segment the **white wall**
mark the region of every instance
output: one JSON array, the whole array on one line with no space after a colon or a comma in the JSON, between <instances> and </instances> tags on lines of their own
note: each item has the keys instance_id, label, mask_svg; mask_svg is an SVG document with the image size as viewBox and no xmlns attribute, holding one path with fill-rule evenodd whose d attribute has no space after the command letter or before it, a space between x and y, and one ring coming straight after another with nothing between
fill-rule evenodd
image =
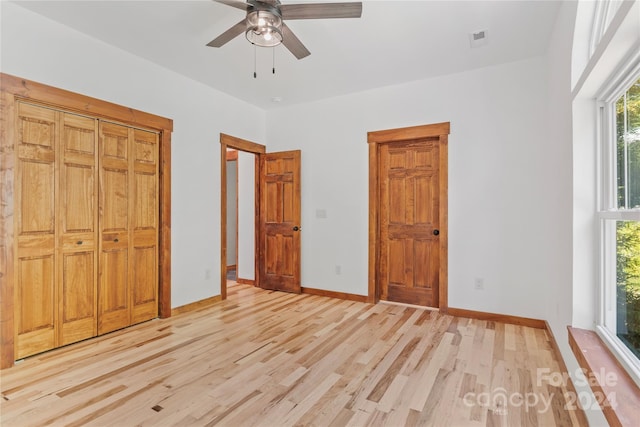
<instances>
[{"instance_id":1,"label":"white wall","mask_svg":"<svg viewBox=\"0 0 640 427\"><path fill-rule=\"evenodd\" d=\"M227 210L227 219L226 223L227 227L226 239L227 253L227 265L236 265L237 261L237 217L238 177L237 160L232 161L227 161L226 165L227 193L227 200L226 204Z\"/></svg>"},{"instance_id":2,"label":"white wall","mask_svg":"<svg viewBox=\"0 0 640 427\"><path fill-rule=\"evenodd\" d=\"M220 164L219 133L226 133L250 140L263 141L265 133L265 115L262 110L189 79L26 10L12 3L1 1L2 35L1 68L3 72L173 119L174 131L172 138L172 307L178 306L220 294Z\"/></svg>"},{"instance_id":3,"label":"white wall","mask_svg":"<svg viewBox=\"0 0 640 427\"><path fill-rule=\"evenodd\" d=\"M368 150L366 139L368 131L450 121L449 160L449 306L539 318L547 318L550 290L568 285L570 278L570 217L566 213L558 220L558 202L569 208L571 199L568 148L559 148L548 132L548 108L545 58L534 59L385 88L268 112L267 144L270 150L302 148L302 202L303 230L302 274L303 286L366 295L367 291L368 187ZM473 289L474 277L485 278L485 291ZM326 209L327 219L316 219L315 209ZM335 265L342 265L342 275L335 275Z\"/></svg>"},{"instance_id":4,"label":"white wall","mask_svg":"<svg viewBox=\"0 0 640 427\"><path fill-rule=\"evenodd\" d=\"M566 328L572 321L573 289L571 285L572 281L573 221L573 156L572 137L571 56L573 40L573 32L577 2L564 2L560 9L552 35L547 57L548 101L547 109L548 125L544 130L553 148L549 154L552 158L548 162L554 162L553 168L557 177L554 187L549 194L549 208L556 216L562 231L551 243L564 255L552 261L556 264L555 270L558 275L555 286L548 285L548 294L554 296L555 303L547 306L548 312L544 318L548 321L560 345L570 352Z\"/></svg>"},{"instance_id":5,"label":"white wall","mask_svg":"<svg viewBox=\"0 0 640 427\"><path fill-rule=\"evenodd\" d=\"M558 172L557 190L553 196L557 218L565 228L562 237L553 243L567 256L557 259L559 276L555 287L549 287L550 302L545 320L548 321L571 376L575 380L579 365L568 343L567 325L574 325L575 317L582 317L584 311L590 311L595 293L591 292L587 295L576 295L576 287L571 284L584 279L585 274L589 275L593 273L583 268L579 270L579 274L574 274L573 258L591 249L586 240L593 239L593 231L574 210L574 199L592 209L594 202L593 192L585 193L581 186L581 179L574 178L576 172L593 166L595 159L581 155L581 150L574 147L573 131L580 131L572 126L573 115L571 89L572 85L572 50L583 50L585 42L582 37L575 35L578 47L574 46L574 25L576 18L577 2L563 2L557 18L548 53L548 113L549 121L547 132L555 147L553 154ZM590 407L585 412L591 426L603 426L608 425L600 409ZM573 381L579 395L589 395L591 391L588 385L581 386L581 382ZM585 140L577 139L575 144L582 144ZM589 269L595 268L595 263L591 263ZM573 302L580 301L579 305Z\"/></svg>"},{"instance_id":6,"label":"white wall","mask_svg":"<svg viewBox=\"0 0 640 427\"><path fill-rule=\"evenodd\" d=\"M238 244L238 264L237 277L242 279L251 280L255 280L255 160L256 156L251 153L239 151L238 156Z\"/></svg>"}]
</instances>

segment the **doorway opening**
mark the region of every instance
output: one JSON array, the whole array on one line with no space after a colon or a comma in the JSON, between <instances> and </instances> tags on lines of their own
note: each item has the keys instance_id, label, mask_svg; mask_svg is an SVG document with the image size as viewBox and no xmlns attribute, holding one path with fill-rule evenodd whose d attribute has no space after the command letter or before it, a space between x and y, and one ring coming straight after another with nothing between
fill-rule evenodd
<instances>
[{"instance_id":1,"label":"doorway opening","mask_svg":"<svg viewBox=\"0 0 640 427\"><path fill-rule=\"evenodd\" d=\"M237 283L248 284L265 289L301 293L301 187L300 183L301 169L301 151L297 150L266 153L265 146L221 133L220 137L221 151L221 255L220 272L221 299L227 299L227 266L232 265L227 242L229 233L227 225L229 221L227 156L230 149L237 150L238 160L238 237L236 243L237 263L236 261ZM253 241L253 249L245 257L243 245L248 241ZM243 199L252 189L253 195L243 208ZM246 172L251 171L251 161L254 173L248 180ZM247 155L252 159L248 164L242 162ZM243 277L245 270L253 279ZM249 231L243 234L243 230Z\"/></svg>"},{"instance_id":2,"label":"doorway opening","mask_svg":"<svg viewBox=\"0 0 640 427\"><path fill-rule=\"evenodd\" d=\"M447 307L448 243L448 137L450 126L447 122L429 125L379 131L368 133L369 157L369 299L375 301L383 300L438 308L445 311Z\"/></svg>"},{"instance_id":3,"label":"doorway opening","mask_svg":"<svg viewBox=\"0 0 640 427\"><path fill-rule=\"evenodd\" d=\"M259 186L260 168L259 155L265 153L265 146L224 134L220 134L221 154L221 266L220 284L222 300L227 298L227 281L230 274L235 277L235 282L259 286L257 249L258 245L259 213Z\"/></svg>"},{"instance_id":4,"label":"doorway opening","mask_svg":"<svg viewBox=\"0 0 640 427\"><path fill-rule=\"evenodd\" d=\"M227 286L232 282L236 282L237 277L238 253L238 210L239 202L238 185L239 181L238 176L238 151L228 147L226 155L226 165L227 181L226 185L227 191L226 205L227 211L227 226L226 237L227 257L226 268Z\"/></svg>"}]
</instances>

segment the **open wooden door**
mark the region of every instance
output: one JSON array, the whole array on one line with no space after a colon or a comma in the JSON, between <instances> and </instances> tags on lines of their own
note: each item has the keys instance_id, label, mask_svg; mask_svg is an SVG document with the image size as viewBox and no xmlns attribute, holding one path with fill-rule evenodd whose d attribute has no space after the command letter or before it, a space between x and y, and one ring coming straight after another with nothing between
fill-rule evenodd
<instances>
[{"instance_id":1,"label":"open wooden door","mask_svg":"<svg viewBox=\"0 0 640 427\"><path fill-rule=\"evenodd\" d=\"M301 208L300 173L301 151L290 151L264 154L260 154L260 215L261 221L259 233L260 248L259 279L260 286L265 289L276 290L297 293L301 292L300 258L301 246L300 232Z\"/></svg>"}]
</instances>

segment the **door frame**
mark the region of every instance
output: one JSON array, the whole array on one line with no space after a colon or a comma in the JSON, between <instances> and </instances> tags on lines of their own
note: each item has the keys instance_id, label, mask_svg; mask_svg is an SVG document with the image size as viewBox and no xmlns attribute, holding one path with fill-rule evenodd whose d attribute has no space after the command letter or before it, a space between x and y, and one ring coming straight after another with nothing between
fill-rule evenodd
<instances>
[{"instance_id":1,"label":"door frame","mask_svg":"<svg viewBox=\"0 0 640 427\"><path fill-rule=\"evenodd\" d=\"M450 121L433 124L369 132L367 140L369 147L369 234L368 257L368 302L377 303L380 298L380 285L378 281L379 251L380 246L379 217L380 196L379 185L380 181L379 172L379 152L381 144L390 144L404 142L412 140L439 137L439 202L440 234L439 238L440 248L439 289L438 308L445 313L448 307L448 136L450 132Z\"/></svg>"},{"instance_id":2,"label":"door frame","mask_svg":"<svg viewBox=\"0 0 640 427\"><path fill-rule=\"evenodd\" d=\"M15 114L17 101L29 102L73 113L155 131L159 133L159 178L158 259L158 314L160 318L171 317L171 134L173 130L173 120L98 99L28 80L4 73L0 73L0 159L0 173L5 181L0 188L0 198L6 203L0 204L0 273L0 321L0 370L14 365L15 348L14 311L14 254L15 248L14 211L13 188L15 181L15 148L13 142L16 120Z\"/></svg>"},{"instance_id":3,"label":"door frame","mask_svg":"<svg viewBox=\"0 0 640 427\"><path fill-rule=\"evenodd\" d=\"M255 184L255 240L254 245L255 256L254 274L255 286L259 286L259 276L258 272L259 262L259 226L260 222L259 199L260 155L266 153L266 146L222 133L220 133L220 154L221 168L220 192L221 196L220 237L221 245L220 258L220 295L222 300L227 299L227 280L226 276L227 254L227 240L226 236L227 228L227 173L226 169L227 155L227 148L232 148L237 150L254 154L256 163Z\"/></svg>"}]
</instances>

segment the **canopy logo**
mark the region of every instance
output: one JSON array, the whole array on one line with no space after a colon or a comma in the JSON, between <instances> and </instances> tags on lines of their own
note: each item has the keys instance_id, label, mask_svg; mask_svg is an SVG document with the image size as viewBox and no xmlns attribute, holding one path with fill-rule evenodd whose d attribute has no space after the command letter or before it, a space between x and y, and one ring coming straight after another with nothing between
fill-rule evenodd
<instances>
[{"instance_id":1,"label":"canopy logo","mask_svg":"<svg viewBox=\"0 0 640 427\"><path fill-rule=\"evenodd\" d=\"M463 397L464 404L469 407L478 406L492 409L496 414L503 415L508 413L509 408L523 408L525 412L534 411L544 413L550 410L554 399L561 399L565 410L590 409L596 409L604 407L617 408L616 392L605 393L601 391L586 391L574 392L572 387L568 387L571 380L577 387L590 386L603 386L612 387L617 384L618 379L616 374L602 369L589 375L585 369L577 368L572 377L569 373L555 372L548 368L538 368L536 374L536 385L526 393L516 392L509 393L504 387L498 387L482 393L468 392Z\"/></svg>"}]
</instances>

